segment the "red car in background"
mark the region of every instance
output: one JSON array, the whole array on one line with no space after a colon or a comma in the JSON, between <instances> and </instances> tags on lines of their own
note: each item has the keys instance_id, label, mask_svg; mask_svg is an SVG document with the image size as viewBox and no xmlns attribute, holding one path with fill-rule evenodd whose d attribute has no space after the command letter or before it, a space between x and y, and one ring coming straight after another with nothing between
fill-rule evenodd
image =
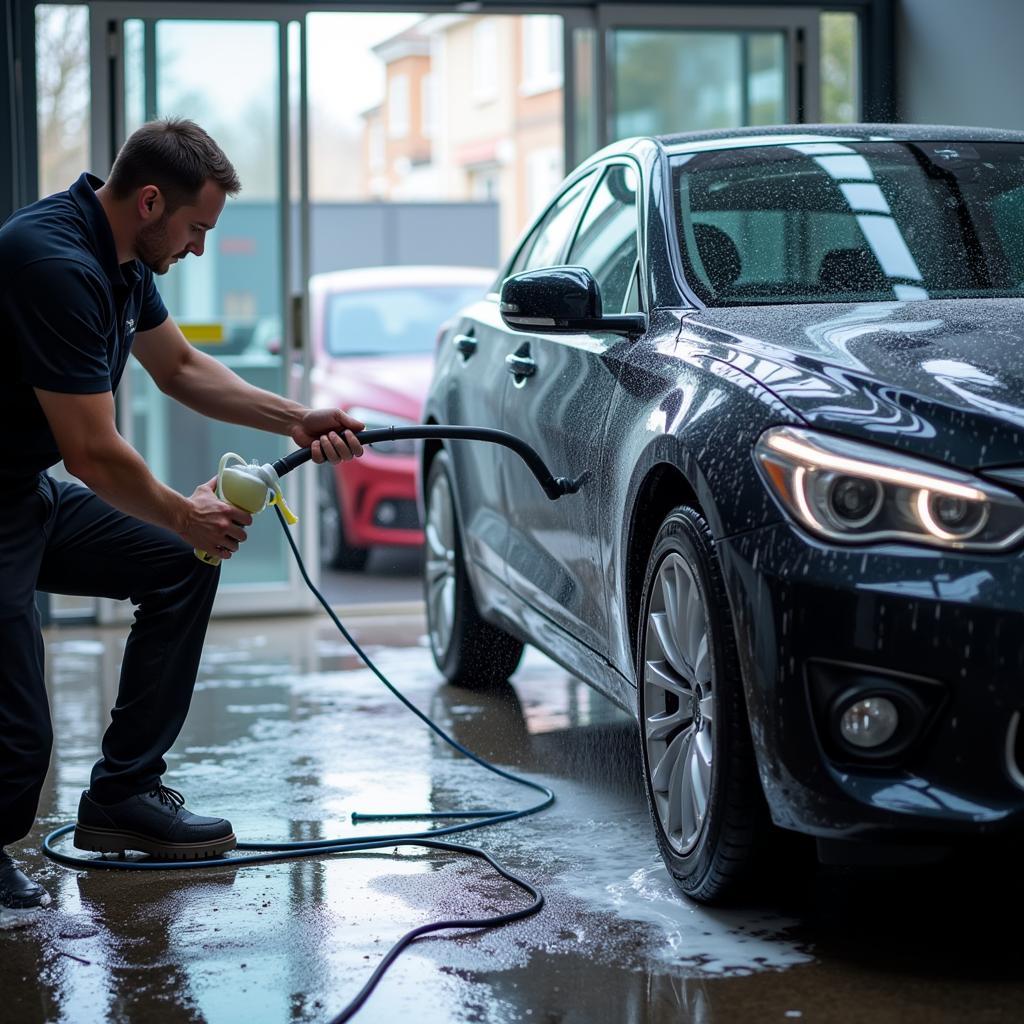
<instances>
[{"instance_id":1,"label":"red car in background","mask_svg":"<svg viewBox=\"0 0 1024 1024\"><path fill-rule=\"evenodd\" d=\"M418 423L432 372L435 344L440 326L462 307L484 296L494 283L494 271L471 267L429 266L398 266L348 270L314 275L310 282L313 359L311 386L314 406L337 405L365 423L367 428ZM381 545L422 545L423 537L416 500L416 442L392 442L368 447L362 458L337 465L334 473L318 473L321 550L322 563L340 569L361 570L372 548Z\"/></svg>"}]
</instances>

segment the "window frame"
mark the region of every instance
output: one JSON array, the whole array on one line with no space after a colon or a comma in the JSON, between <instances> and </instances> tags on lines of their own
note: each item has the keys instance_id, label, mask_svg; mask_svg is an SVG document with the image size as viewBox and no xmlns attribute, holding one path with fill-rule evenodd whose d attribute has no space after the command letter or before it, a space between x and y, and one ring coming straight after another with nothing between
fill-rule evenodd
<instances>
[{"instance_id":1,"label":"window frame","mask_svg":"<svg viewBox=\"0 0 1024 1024\"><path fill-rule=\"evenodd\" d=\"M645 261L644 257L643 234L641 227L644 189L643 184L644 179L640 162L633 158L624 155L606 159L597 165L600 172L597 179L590 189L585 203L574 225L571 237L563 252L563 259L567 259L576 241L585 216L601 183L613 166L625 166L632 170L637 180L635 212L636 259L634 263L634 274L639 266L640 284L638 295L640 306L639 312L646 314L647 307L644 278ZM624 306L632 289L632 284L627 289L620 306ZM622 312L621 307L616 313Z\"/></svg>"},{"instance_id":2,"label":"window frame","mask_svg":"<svg viewBox=\"0 0 1024 1024\"><path fill-rule=\"evenodd\" d=\"M588 208L594 192L609 167L616 164L626 164L633 169L638 181L637 207L636 211L639 285L638 296L641 314L647 315L651 307L644 225L646 221L647 201L647 181L642 160L631 154L613 154L601 160L579 166L563 187L537 215L527 229L500 271L490 296L497 300L504 280L509 277L523 250L528 245L554 205L581 180L589 176L593 178L586 192L586 196L560 254L563 262L574 243L583 215ZM657 159L664 162L663 174L669 165L663 150ZM689 296L690 290L685 286L682 294ZM677 271L681 275L681 265Z\"/></svg>"}]
</instances>

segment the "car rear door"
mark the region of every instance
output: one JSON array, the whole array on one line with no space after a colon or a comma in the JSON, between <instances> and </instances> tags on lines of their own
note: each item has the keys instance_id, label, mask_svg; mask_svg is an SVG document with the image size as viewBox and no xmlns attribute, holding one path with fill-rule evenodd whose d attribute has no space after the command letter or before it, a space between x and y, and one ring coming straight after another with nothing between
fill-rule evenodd
<instances>
[{"instance_id":1,"label":"car rear door","mask_svg":"<svg viewBox=\"0 0 1024 1024\"><path fill-rule=\"evenodd\" d=\"M572 334L523 333L507 329L507 348L515 358L506 366L511 385L506 391L503 415L504 430L526 437L538 450L554 475L585 479L579 492L551 502L518 458L503 460L510 530L507 557L509 586L524 600L602 656L608 652L606 560L601 545L603 428L625 354L634 343L620 335L603 332ZM605 164L561 262L590 269L601 289L604 314L639 311L638 224L638 167L630 160Z\"/></svg>"},{"instance_id":2,"label":"car rear door","mask_svg":"<svg viewBox=\"0 0 1024 1024\"><path fill-rule=\"evenodd\" d=\"M438 359L444 360L444 414L450 424L501 428L504 394L513 384L504 359L517 343L501 320L496 294L466 310L455 330L449 333ZM507 509L510 505L501 468L507 453L490 444L452 442L448 446L453 462L465 545L472 563L505 582L505 563L508 535ZM557 263L564 251L596 175L592 173L571 183L551 204L520 247L507 273Z\"/></svg>"}]
</instances>

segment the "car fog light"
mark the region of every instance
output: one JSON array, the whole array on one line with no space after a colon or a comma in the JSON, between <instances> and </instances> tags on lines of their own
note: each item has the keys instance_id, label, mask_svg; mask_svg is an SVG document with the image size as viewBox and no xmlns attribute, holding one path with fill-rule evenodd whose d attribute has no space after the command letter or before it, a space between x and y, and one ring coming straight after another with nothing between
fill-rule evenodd
<instances>
[{"instance_id":1,"label":"car fog light","mask_svg":"<svg viewBox=\"0 0 1024 1024\"><path fill-rule=\"evenodd\" d=\"M395 505L391 502L386 501L379 504L376 511L376 518L379 524L385 526L390 526L395 522L398 514Z\"/></svg>"},{"instance_id":2,"label":"car fog light","mask_svg":"<svg viewBox=\"0 0 1024 1024\"><path fill-rule=\"evenodd\" d=\"M899 720L899 716L895 703L884 697L876 696L857 701L843 711L840 721L840 732L844 740L854 746L861 748L876 748L886 743L895 734Z\"/></svg>"}]
</instances>

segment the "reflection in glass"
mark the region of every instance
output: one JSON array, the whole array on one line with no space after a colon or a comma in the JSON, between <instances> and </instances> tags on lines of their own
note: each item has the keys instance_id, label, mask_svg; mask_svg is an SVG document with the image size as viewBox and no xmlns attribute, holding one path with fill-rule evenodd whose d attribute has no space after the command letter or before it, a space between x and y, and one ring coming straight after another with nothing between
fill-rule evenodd
<instances>
[{"instance_id":1,"label":"reflection in glass","mask_svg":"<svg viewBox=\"0 0 1024 1024\"><path fill-rule=\"evenodd\" d=\"M841 183L840 188L847 202L853 210L889 214L891 210L885 198L877 184Z\"/></svg>"},{"instance_id":2,"label":"reflection in glass","mask_svg":"<svg viewBox=\"0 0 1024 1024\"><path fill-rule=\"evenodd\" d=\"M799 302L885 301L1023 295L1024 286L1024 147L1010 143L873 142L841 144L822 141L680 154L673 183L686 275L704 302L723 305Z\"/></svg>"}]
</instances>

